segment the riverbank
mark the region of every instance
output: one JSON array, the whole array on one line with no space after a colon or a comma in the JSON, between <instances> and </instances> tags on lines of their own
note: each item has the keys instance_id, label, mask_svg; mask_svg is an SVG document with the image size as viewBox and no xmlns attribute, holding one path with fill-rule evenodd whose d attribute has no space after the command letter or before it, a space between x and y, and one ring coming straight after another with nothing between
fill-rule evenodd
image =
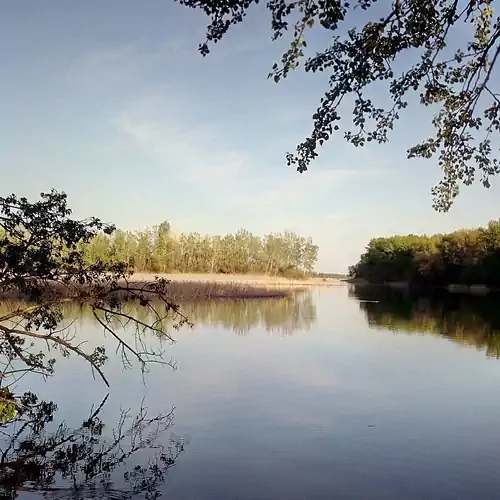
<instances>
[{"instance_id":1,"label":"riverbank","mask_svg":"<svg viewBox=\"0 0 500 500\"><path fill-rule=\"evenodd\" d=\"M300 290L300 287L260 286L234 282L206 282L191 280L177 281L173 280L169 283L167 292L170 300L179 302L188 301L223 299L254 299L285 298ZM53 282L46 284L45 292L48 298L53 298L53 293L60 297L78 296L85 291L86 286L69 288L60 283ZM142 279L134 278L122 283L123 287L137 287L141 288L155 280L153 276L143 276ZM26 300L26 294L13 290L0 292L0 300ZM126 291L120 291L118 296L126 296ZM151 295L147 291L146 296Z\"/></svg>"},{"instance_id":2,"label":"riverbank","mask_svg":"<svg viewBox=\"0 0 500 500\"><path fill-rule=\"evenodd\" d=\"M301 280L284 278L276 276L245 274L222 274L200 273L181 273L163 274L141 273L135 273L131 279L135 281L150 281L156 276L165 278L171 281L171 286L177 283L195 283L228 284L244 286L261 287L269 287L281 289L283 287L293 288L298 287L325 286L336 286L346 284L342 280L334 278L309 278Z\"/></svg>"},{"instance_id":3,"label":"riverbank","mask_svg":"<svg viewBox=\"0 0 500 500\"><path fill-rule=\"evenodd\" d=\"M269 287L232 282L205 282L193 280L191 281L186 280L180 281L172 280L168 286L168 295L171 300L180 302L187 301L213 300L228 299L255 299L286 298L290 296L294 291L298 291L298 287L293 289L280 287ZM133 282L143 282L153 281L153 277L145 278L139 281L134 275Z\"/></svg>"},{"instance_id":4,"label":"riverbank","mask_svg":"<svg viewBox=\"0 0 500 500\"><path fill-rule=\"evenodd\" d=\"M346 281L346 282L354 285L364 287L364 286L385 287L395 290L399 290L403 291L408 290L443 290L453 294L486 295L490 293L496 293L500 292L499 288L488 287L487 285L481 284L474 284L470 285L462 284L456 284L438 285L414 283L407 281L387 281L383 283L370 283L362 279L351 279Z\"/></svg>"},{"instance_id":5,"label":"riverbank","mask_svg":"<svg viewBox=\"0 0 500 500\"><path fill-rule=\"evenodd\" d=\"M168 288L171 299L177 301L186 301L228 299L286 298L294 293L311 287L322 286L337 286L346 284L339 279L317 278L310 278L301 280L265 275L237 274L179 273L165 274L135 273L130 280L134 282L143 283L153 281L156 276L170 280Z\"/></svg>"},{"instance_id":6,"label":"riverbank","mask_svg":"<svg viewBox=\"0 0 500 500\"><path fill-rule=\"evenodd\" d=\"M168 293L170 300L179 302L190 301L228 299L255 299L286 298L297 292L313 286L337 286L344 283L337 279L313 278L302 280L292 280L284 278L258 275L186 274L164 274L158 276L169 280ZM156 275L147 273L136 273L128 281L128 286L136 284L140 286L154 281ZM63 296L77 292L74 288L70 290L62 284L54 282L46 290L47 292L54 291ZM23 299L22 295L14 291L0 292L0 300Z\"/></svg>"}]
</instances>

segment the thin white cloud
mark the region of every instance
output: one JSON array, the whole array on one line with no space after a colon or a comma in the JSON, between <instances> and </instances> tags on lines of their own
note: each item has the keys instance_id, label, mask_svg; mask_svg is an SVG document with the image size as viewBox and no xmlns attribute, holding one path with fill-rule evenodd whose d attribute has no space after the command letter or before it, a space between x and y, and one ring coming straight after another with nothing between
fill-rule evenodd
<instances>
[{"instance_id":1,"label":"thin white cloud","mask_svg":"<svg viewBox=\"0 0 500 500\"><path fill-rule=\"evenodd\" d=\"M270 189L265 189L248 196L238 198L237 203L241 206L247 206L260 207L264 209L281 207L285 204L301 205L333 195L334 191L350 182L354 182L365 176L381 175L386 172L380 169L355 169L332 167L328 169L313 168L301 174L293 169L282 170L283 179Z\"/></svg>"},{"instance_id":2,"label":"thin white cloud","mask_svg":"<svg viewBox=\"0 0 500 500\"><path fill-rule=\"evenodd\" d=\"M249 196L239 198L239 204L242 206L248 205L264 207L274 207L279 206L284 203L291 203L296 204L301 203L322 195L341 183L346 179L353 175L354 171L342 169L320 170L312 170L302 174L292 170L287 170L283 169L283 180L278 185L271 188L262 190Z\"/></svg>"},{"instance_id":3,"label":"thin white cloud","mask_svg":"<svg viewBox=\"0 0 500 500\"><path fill-rule=\"evenodd\" d=\"M213 132L206 128L194 130L190 128L165 122L157 123L139 119L129 115L124 115L113 122L121 133L137 147L145 151L156 158L164 168L168 169L187 182L196 183L205 182L208 189L215 183L219 188L222 183L234 182L236 175L242 171L246 161L246 157L238 152L218 146L220 140Z\"/></svg>"},{"instance_id":4,"label":"thin white cloud","mask_svg":"<svg viewBox=\"0 0 500 500\"><path fill-rule=\"evenodd\" d=\"M136 41L104 47L86 53L74 59L67 72L67 76L71 81L81 85L107 85L125 84L130 85L130 81L135 79L147 81L146 75L151 71L156 71L160 68L172 63L181 61L185 63L194 59L198 55L187 44L185 37L178 36L156 44L148 44Z\"/></svg>"},{"instance_id":5,"label":"thin white cloud","mask_svg":"<svg viewBox=\"0 0 500 500\"><path fill-rule=\"evenodd\" d=\"M113 85L122 82L128 82L136 75L138 75L150 65L156 62L159 54L155 52L151 53L137 43L128 43L126 44L107 47L86 53L75 59L69 68L67 73L67 77L78 85L86 86L91 85Z\"/></svg>"},{"instance_id":6,"label":"thin white cloud","mask_svg":"<svg viewBox=\"0 0 500 500\"><path fill-rule=\"evenodd\" d=\"M272 210L274 217L289 213L290 208L299 208L320 203L325 205L338 189L351 183L356 183L363 177L383 174L384 170L373 168L343 168L336 166L329 168L314 166L308 171L302 174L281 165L269 166L265 170L257 169L250 150L247 154L236 149L224 142L224 136L203 123L197 126L183 124L181 119L170 120L164 119L155 121L140 113L125 113L113 122L128 146L132 145L153 158L160 167L165 169L178 179L200 186L208 193L224 194L225 204L240 210L251 209L253 213ZM177 110L180 103L174 103L171 108ZM169 110L167 105L165 112Z\"/></svg>"},{"instance_id":7,"label":"thin white cloud","mask_svg":"<svg viewBox=\"0 0 500 500\"><path fill-rule=\"evenodd\" d=\"M260 172L259 176L253 175L255 168L250 156L225 145L223 140L217 133L206 126L197 127L183 126L180 121L172 122L165 120L156 122L130 114L124 114L119 118L114 120L114 124L127 141L156 159L160 164L185 182L196 184L203 183L203 188L209 191L225 191L228 195L225 199L228 204L240 209L274 209L284 214L292 206L298 207L328 197L334 190L359 177L382 172L379 170L364 170L333 167L329 169L314 168L302 174L283 166L269 167L268 174Z\"/></svg>"},{"instance_id":8,"label":"thin white cloud","mask_svg":"<svg viewBox=\"0 0 500 500\"><path fill-rule=\"evenodd\" d=\"M105 68L109 67L111 65L122 65L131 60L136 60L140 57L144 57L145 53L140 48L139 44L135 43L126 43L128 44L118 45L107 47L90 52L84 55L78 62L83 65L88 69L93 70Z\"/></svg>"}]
</instances>

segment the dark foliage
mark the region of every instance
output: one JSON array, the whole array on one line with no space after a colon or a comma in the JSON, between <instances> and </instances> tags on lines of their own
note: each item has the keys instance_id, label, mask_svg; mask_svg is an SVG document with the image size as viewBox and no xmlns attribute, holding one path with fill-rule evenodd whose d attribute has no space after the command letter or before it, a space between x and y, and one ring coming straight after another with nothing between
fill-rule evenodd
<instances>
[{"instance_id":1,"label":"dark foliage","mask_svg":"<svg viewBox=\"0 0 500 500\"><path fill-rule=\"evenodd\" d=\"M452 294L437 290L425 294L419 293L394 291L386 287L356 286L350 288L350 295L360 301L360 309L364 312L369 325L374 328L415 335L430 334L442 337L457 343L484 349L488 357L500 358L500 309L498 305L498 295L478 297L468 295Z\"/></svg>"},{"instance_id":2,"label":"dark foliage","mask_svg":"<svg viewBox=\"0 0 500 500\"><path fill-rule=\"evenodd\" d=\"M0 443L0 498L13 500L22 492L32 491L43 491L48 498L53 494L59 498L77 498L93 496L128 499L139 494L147 500L154 500L160 496L159 487L163 482L166 473L174 464L184 447L183 440L164 436L173 423L173 413L161 414L150 419L144 406L135 416L128 411L123 411L114 429L107 429L100 416L106 402L107 396L76 429L71 429L63 422L52 431L47 430L53 423L57 408L56 404L40 401L33 393L26 393L18 398L11 397L9 403L4 397L2 406L12 405L9 418L0 423L1 436ZM149 450L152 457L146 466L138 465L123 474L119 489L112 487L117 475L112 475L116 468L125 466L129 458L140 450Z\"/></svg>"},{"instance_id":3,"label":"dark foliage","mask_svg":"<svg viewBox=\"0 0 500 500\"><path fill-rule=\"evenodd\" d=\"M494 287L500 287L500 221L491 221L487 227L471 230L464 230L445 235L423 236L412 235L373 239L369 243L359 262L350 269L351 277L364 279L372 283L383 283L387 281L403 281L415 283L434 285L461 284L469 285L482 284Z\"/></svg>"}]
</instances>

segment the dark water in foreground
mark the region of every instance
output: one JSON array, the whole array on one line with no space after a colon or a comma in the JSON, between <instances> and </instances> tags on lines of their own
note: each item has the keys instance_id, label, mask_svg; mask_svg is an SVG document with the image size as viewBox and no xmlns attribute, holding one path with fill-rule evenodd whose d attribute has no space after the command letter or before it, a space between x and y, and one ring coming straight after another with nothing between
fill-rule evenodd
<instances>
[{"instance_id":1,"label":"dark water in foreground","mask_svg":"<svg viewBox=\"0 0 500 500\"><path fill-rule=\"evenodd\" d=\"M201 304L187 310L197 327L176 332L177 345L166 346L166 353L179 363L176 371L156 365L142 380L136 369L124 371L118 359L111 360L105 368L113 387L100 415L106 425L103 435L111 441L123 408L136 412L147 404L149 415L173 410L174 422L155 436L159 446L182 442L180 451L174 452L173 467L150 488L144 483L135 488L138 495L176 500L353 499L495 499L500 497L500 312L499 300L451 297L411 298L369 289L354 290L340 287L317 289L294 300ZM69 427L79 426L108 392L99 380L93 381L83 361L63 359L56 376L45 384L34 378L24 384L47 399L55 399L59 405L56 421L65 419ZM123 482L123 471L152 465L160 447L134 452L108 474L98 476L96 491L82 490L78 496L134 497L131 481ZM80 335L100 342L101 335L90 319L82 318L77 325ZM48 493L56 497L71 497L71 492L65 489ZM102 478L110 490L104 490Z\"/></svg>"}]
</instances>

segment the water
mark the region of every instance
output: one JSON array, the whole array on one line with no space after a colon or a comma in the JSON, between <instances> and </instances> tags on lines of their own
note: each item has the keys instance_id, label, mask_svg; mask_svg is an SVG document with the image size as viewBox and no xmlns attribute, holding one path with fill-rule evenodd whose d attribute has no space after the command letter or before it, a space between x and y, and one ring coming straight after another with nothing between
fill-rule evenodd
<instances>
[{"instance_id":1,"label":"water","mask_svg":"<svg viewBox=\"0 0 500 500\"><path fill-rule=\"evenodd\" d=\"M495 299L447 297L407 297L371 289L320 288L291 300L211 303L185 307L197 326L174 333L178 342L165 350L177 363L177 370L156 365L142 378L136 369L124 371L118 359L112 359L105 368L112 385L100 415L106 426L102 435L112 442L112 428L117 426L121 409L130 408L132 416L145 404L150 416L173 410L173 419L154 436L157 444L166 446L175 465L149 489L143 485L134 490L152 499L158 493L171 500L358 499L498 499L500 455L500 359L500 321ZM44 384L38 379L20 383L59 403L56 421L64 419L69 427L78 427L108 392L100 381L93 381L84 361L61 359L56 376ZM151 458L166 450L145 446L116 466L97 489L82 490L79 496L133 497L133 481L123 482L123 471L158 463ZM101 333L90 319L81 318L77 326L79 333L95 343L101 342ZM50 495L70 497L70 492L65 489Z\"/></svg>"}]
</instances>

